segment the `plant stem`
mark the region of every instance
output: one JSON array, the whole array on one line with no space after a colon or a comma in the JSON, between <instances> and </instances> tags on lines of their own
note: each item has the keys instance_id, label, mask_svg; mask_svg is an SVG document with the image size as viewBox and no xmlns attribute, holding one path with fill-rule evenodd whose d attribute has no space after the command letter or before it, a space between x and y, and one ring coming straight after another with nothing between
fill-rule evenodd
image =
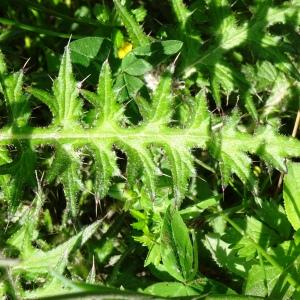
<instances>
[{"instance_id":1,"label":"plant stem","mask_svg":"<svg viewBox=\"0 0 300 300\"><path fill-rule=\"evenodd\" d=\"M29 127L25 129L20 129L16 132L7 128L1 128L0 141L0 145L5 144L8 142L22 140L30 140L34 145L42 143L59 140L66 143L70 143L74 142L91 140L93 141L98 140L110 142L120 141L146 143L156 142L158 143L181 144L205 146L205 144L210 138L204 131L204 133L200 130L195 130L172 128L165 130L162 129L159 133L156 131L148 130L144 127L138 128L124 128L120 127L112 128L107 128L103 127L98 128L84 129L79 127L69 128L64 128L59 132L56 127L38 128L31 128Z\"/></svg>"},{"instance_id":2,"label":"plant stem","mask_svg":"<svg viewBox=\"0 0 300 300\"><path fill-rule=\"evenodd\" d=\"M13 26L19 28L23 30L29 31L50 36L54 36L56 37L70 39L70 38L77 39L85 37L86 36L78 35L74 35L63 33L57 32L50 30L25 24L19 22L14 20L3 18L0 17L0 23L6 25Z\"/></svg>"}]
</instances>

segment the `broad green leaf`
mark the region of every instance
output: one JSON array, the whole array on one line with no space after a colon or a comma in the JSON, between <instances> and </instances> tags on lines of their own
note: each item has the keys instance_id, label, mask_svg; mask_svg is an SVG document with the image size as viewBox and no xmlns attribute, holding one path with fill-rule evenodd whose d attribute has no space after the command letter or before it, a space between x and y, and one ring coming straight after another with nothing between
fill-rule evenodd
<instances>
[{"instance_id":1,"label":"broad green leaf","mask_svg":"<svg viewBox=\"0 0 300 300\"><path fill-rule=\"evenodd\" d=\"M285 209L288 219L291 224L295 230L300 229L300 164L298 163L288 162L288 172L284 179L283 194Z\"/></svg>"},{"instance_id":2,"label":"broad green leaf","mask_svg":"<svg viewBox=\"0 0 300 300\"><path fill-rule=\"evenodd\" d=\"M121 64L122 70L122 71L130 75L136 76L140 76L152 70L152 65L148 63L148 62L141 58L137 58L133 53L129 53L122 61L122 66Z\"/></svg>"},{"instance_id":3,"label":"broad green leaf","mask_svg":"<svg viewBox=\"0 0 300 300\"><path fill-rule=\"evenodd\" d=\"M129 99L130 98L136 97L136 96L139 91L144 85L143 81L140 79L138 77L127 74L123 74L124 82L125 86L124 87L127 91Z\"/></svg>"},{"instance_id":4,"label":"broad green leaf","mask_svg":"<svg viewBox=\"0 0 300 300\"><path fill-rule=\"evenodd\" d=\"M167 41L158 42L154 42L145 46L138 47L133 50L133 53L138 56L147 56L164 54L165 55L171 55L175 54L182 48L183 44L181 41L175 40L165 40Z\"/></svg>"},{"instance_id":5,"label":"broad green leaf","mask_svg":"<svg viewBox=\"0 0 300 300\"><path fill-rule=\"evenodd\" d=\"M115 91L118 96L118 98L121 103L130 98L135 98L140 89L144 86L144 82L138 77L130 75L125 73L122 73L117 76L114 88Z\"/></svg>"},{"instance_id":6,"label":"broad green leaf","mask_svg":"<svg viewBox=\"0 0 300 300\"><path fill-rule=\"evenodd\" d=\"M219 266L226 269L231 272L245 278L247 277L247 272L250 268L252 264L248 262L243 258L236 255L236 251L230 247L230 244L222 240L218 234L209 233L205 237L204 246L212 253L212 257Z\"/></svg>"},{"instance_id":7,"label":"broad green leaf","mask_svg":"<svg viewBox=\"0 0 300 300\"><path fill-rule=\"evenodd\" d=\"M289 222L283 206L275 202L271 198L269 202L265 199L262 199L261 203L255 211L259 219L266 224L271 228L274 230L276 230L282 239L282 240L286 240L289 239L291 232L292 228Z\"/></svg>"},{"instance_id":8,"label":"broad green leaf","mask_svg":"<svg viewBox=\"0 0 300 300\"><path fill-rule=\"evenodd\" d=\"M164 219L161 234L161 254L162 260L167 272L173 277L179 281L184 282L194 279L190 276L194 273L194 271L197 267L194 263L194 259L193 246L190 239L188 230L181 217L178 211L171 211L170 206L166 211Z\"/></svg>"},{"instance_id":9,"label":"broad green leaf","mask_svg":"<svg viewBox=\"0 0 300 300\"><path fill-rule=\"evenodd\" d=\"M156 283L148 287L144 290L145 293L157 296L168 297L182 297L196 295L200 294L196 291L196 290L189 286L179 282L159 282L161 283Z\"/></svg>"},{"instance_id":10,"label":"broad green leaf","mask_svg":"<svg viewBox=\"0 0 300 300\"><path fill-rule=\"evenodd\" d=\"M180 210L180 214L183 219L186 220L198 217L200 213L209 208L217 206L217 205L219 202L216 196L213 198L209 198L193 205L190 205L186 208Z\"/></svg>"},{"instance_id":11,"label":"broad green leaf","mask_svg":"<svg viewBox=\"0 0 300 300\"><path fill-rule=\"evenodd\" d=\"M93 59L95 59L100 49L104 39L100 37L84 37L86 38L79 39L70 43L71 57L73 63L75 63L88 67Z\"/></svg>"},{"instance_id":12,"label":"broad green leaf","mask_svg":"<svg viewBox=\"0 0 300 300\"><path fill-rule=\"evenodd\" d=\"M243 219L240 218L234 221L245 231L245 235L243 236L233 228L227 229L226 233L221 237L225 242L231 244L231 248L236 249L239 257L244 258L250 261L256 257L257 253L257 248L253 241L263 248L267 248L274 245L280 241L280 239L276 231L271 229L263 223L251 216ZM252 238L250 241L248 237Z\"/></svg>"},{"instance_id":13,"label":"broad green leaf","mask_svg":"<svg viewBox=\"0 0 300 300\"><path fill-rule=\"evenodd\" d=\"M291 299L294 289L284 278L284 274L281 274L276 267L268 265L260 266L262 265L253 265L249 272L247 280L245 286L245 294L251 296L260 296L265 298L278 299L286 300Z\"/></svg>"}]
</instances>

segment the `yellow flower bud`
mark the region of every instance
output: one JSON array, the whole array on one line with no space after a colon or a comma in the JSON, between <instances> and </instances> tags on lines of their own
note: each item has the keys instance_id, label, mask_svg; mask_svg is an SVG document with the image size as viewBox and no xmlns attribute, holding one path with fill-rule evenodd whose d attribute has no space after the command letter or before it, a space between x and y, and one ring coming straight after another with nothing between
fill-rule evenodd
<instances>
[{"instance_id":1,"label":"yellow flower bud","mask_svg":"<svg viewBox=\"0 0 300 300\"><path fill-rule=\"evenodd\" d=\"M131 43L127 42L125 42L118 50L118 57L121 59L123 59L128 53L132 51L133 45Z\"/></svg>"}]
</instances>

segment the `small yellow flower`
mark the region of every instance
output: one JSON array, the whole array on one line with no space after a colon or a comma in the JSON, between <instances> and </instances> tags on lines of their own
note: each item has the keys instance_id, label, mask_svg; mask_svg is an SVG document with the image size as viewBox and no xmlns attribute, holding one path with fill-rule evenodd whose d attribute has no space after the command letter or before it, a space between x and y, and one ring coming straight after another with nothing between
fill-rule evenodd
<instances>
[{"instance_id":1,"label":"small yellow flower","mask_svg":"<svg viewBox=\"0 0 300 300\"><path fill-rule=\"evenodd\" d=\"M254 166L253 171L253 172L256 177L260 177L258 176L260 175L262 171L260 167L258 166Z\"/></svg>"},{"instance_id":2,"label":"small yellow flower","mask_svg":"<svg viewBox=\"0 0 300 300\"><path fill-rule=\"evenodd\" d=\"M118 50L118 57L121 59L123 59L128 53L132 51L133 45L131 43L127 42L125 42Z\"/></svg>"}]
</instances>

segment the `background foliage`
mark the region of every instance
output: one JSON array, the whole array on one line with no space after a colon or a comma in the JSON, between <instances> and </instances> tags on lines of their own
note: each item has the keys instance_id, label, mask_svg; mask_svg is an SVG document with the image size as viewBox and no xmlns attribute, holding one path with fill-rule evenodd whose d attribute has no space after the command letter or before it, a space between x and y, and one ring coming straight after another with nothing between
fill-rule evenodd
<instances>
[{"instance_id":1,"label":"background foliage","mask_svg":"<svg viewBox=\"0 0 300 300\"><path fill-rule=\"evenodd\" d=\"M297 136L300 118L299 105L299 48L300 1L296 0L284 1L169 0L158 3L154 1L2 0L0 4L0 223L3 229L0 234L0 296L4 299L164 299L172 296L181 299L300 299L299 290L300 168L299 164L300 146Z\"/></svg>"}]
</instances>

